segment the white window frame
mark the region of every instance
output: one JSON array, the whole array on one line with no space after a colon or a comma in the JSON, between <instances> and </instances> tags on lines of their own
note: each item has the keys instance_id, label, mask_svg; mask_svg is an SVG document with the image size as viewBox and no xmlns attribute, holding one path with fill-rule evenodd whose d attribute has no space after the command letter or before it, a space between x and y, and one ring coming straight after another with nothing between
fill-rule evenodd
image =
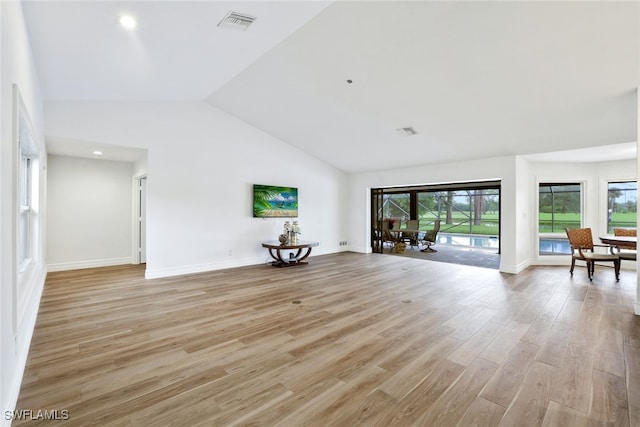
<instances>
[{"instance_id":1,"label":"white window frame","mask_svg":"<svg viewBox=\"0 0 640 427\"><path fill-rule=\"evenodd\" d=\"M604 213L601 218L600 223L601 230L606 234L608 231L608 192L610 183L629 182L634 182L638 185L639 182L636 176L626 176L622 177L611 177L605 178L600 180L601 185L600 186L601 190L600 197L600 212ZM640 188L637 193L640 195Z\"/></svg>"},{"instance_id":2,"label":"white window frame","mask_svg":"<svg viewBox=\"0 0 640 427\"><path fill-rule=\"evenodd\" d=\"M18 147L18 169L17 178L18 194L17 206L18 212L17 220L18 224L16 237L18 270L19 274L24 273L35 260L38 252L38 240L36 235L39 223L38 212L39 188L39 170L38 151L34 140L32 127L25 111L20 109L17 137Z\"/></svg>"},{"instance_id":3,"label":"white window frame","mask_svg":"<svg viewBox=\"0 0 640 427\"><path fill-rule=\"evenodd\" d=\"M576 184L580 185L580 226L582 227L585 223L585 212L586 208L585 197L588 187L588 180L584 179L566 178L551 178L547 179L538 179L536 183L535 210L535 232L536 236L535 241L535 256L538 261L543 260L546 262L552 262L557 260L561 261L566 259L567 255L563 254L554 255L548 254L540 254L540 239L549 239L568 240L565 232L545 232L541 233L539 230L540 210L539 190L541 185L566 184Z\"/></svg>"},{"instance_id":4,"label":"white window frame","mask_svg":"<svg viewBox=\"0 0 640 427\"><path fill-rule=\"evenodd\" d=\"M17 85L13 85L13 166L14 190L12 196L12 204L14 209L13 230L12 238L15 254L14 262L15 266L13 301L14 309L14 334L18 329L18 325L23 322L28 309L28 300L36 289L35 274L39 274L42 252L40 208L42 172L41 167L42 163L41 154L28 109L24 103Z\"/></svg>"},{"instance_id":5,"label":"white window frame","mask_svg":"<svg viewBox=\"0 0 640 427\"><path fill-rule=\"evenodd\" d=\"M18 270L20 274L25 271L33 259L32 245L33 236L32 215L33 210L32 206L33 194L33 161L31 157L23 151L22 144L20 144L19 155L19 173L18 234L17 238L18 254Z\"/></svg>"}]
</instances>

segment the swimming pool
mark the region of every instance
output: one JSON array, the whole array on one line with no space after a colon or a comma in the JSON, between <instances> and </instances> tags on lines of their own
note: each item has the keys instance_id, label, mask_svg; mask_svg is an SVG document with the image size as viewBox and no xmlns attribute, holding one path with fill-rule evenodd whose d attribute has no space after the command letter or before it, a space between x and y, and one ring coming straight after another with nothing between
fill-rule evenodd
<instances>
[{"instance_id":1,"label":"swimming pool","mask_svg":"<svg viewBox=\"0 0 640 427\"><path fill-rule=\"evenodd\" d=\"M571 248L568 239L558 239L544 238L540 239L539 246L539 255L571 255Z\"/></svg>"},{"instance_id":2,"label":"swimming pool","mask_svg":"<svg viewBox=\"0 0 640 427\"><path fill-rule=\"evenodd\" d=\"M499 240L497 236L470 235L439 233L437 240L438 244L458 246L462 246L482 248L499 248Z\"/></svg>"},{"instance_id":3,"label":"swimming pool","mask_svg":"<svg viewBox=\"0 0 640 427\"><path fill-rule=\"evenodd\" d=\"M462 246L478 248L499 249L499 240L497 236L469 235L438 233L437 244L457 246ZM560 255L571 254L571 249L567 239L542 238L539 244L539 255Z\"/></svg>"}]
</instances>

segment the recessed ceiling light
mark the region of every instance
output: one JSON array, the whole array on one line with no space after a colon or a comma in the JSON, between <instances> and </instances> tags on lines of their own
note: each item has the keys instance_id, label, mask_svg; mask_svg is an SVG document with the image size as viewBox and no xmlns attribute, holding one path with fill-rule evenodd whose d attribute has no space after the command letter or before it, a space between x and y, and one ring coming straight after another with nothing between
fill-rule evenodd
<instances>
[{"instance_id":1,"label":"recessed ceiling light","mask_svg":"<svg viewBox=\"0 0 640 427\"><path fill-rule=\"evenodd\" d=\"M103 155L102 151L96 150L94 152L93 150L93 155L97 157L98 157Z\"/></svg>"},{"instance_id":2,"label":"recessed ceiling light","mask_svg":"<svg viewBox=\"0 0 640 427\"><path fill-rule=\"evenodd\" d=\"M128 29L133 29L135 28L137 24L136 19L129 15L123 15L118 18L118 22L124 27Z\"/></svg>"}]
</instances>

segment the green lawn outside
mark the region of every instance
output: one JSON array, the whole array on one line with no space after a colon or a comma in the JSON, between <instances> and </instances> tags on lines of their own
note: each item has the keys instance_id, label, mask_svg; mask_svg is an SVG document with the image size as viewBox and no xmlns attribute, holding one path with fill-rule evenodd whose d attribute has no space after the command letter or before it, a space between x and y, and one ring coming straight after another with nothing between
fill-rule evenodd
<instances>
[{"instance_id":1,"label":"green lawn outside","mask_svg":"<svg viewBox=\"0 0 640 427\"><path fill-rule=\"evenodd\" d=\"M541 213L539 216L539 232L563 232L565 228L577 228L581 227L581 217L579 213L554 214L556 228L552 229L551 224L551 213ZM635 212L629 212L625 213L613 213L609 224L610 230L614 227L636 227L637 216Z\"/></svg>"},{"instance_id":2,"label":"green lawn outside","mask_svg":"<svg viewBox=\"0 0 640 427\"><path fill-rule=\"evenodd\" d=\"M468 217L456 211L452 216L453 218L453 224L445 224L443 219L440 231L449 233L474 234L496 236L498 235L498 213L483 214L480 225L469 225ZM564 228L579 228L581 225L581 215L577 213L554 214L555 228L551 228L551 213L541 213L539 217L539 232L555 232L559 233L564 232ZM613 213L610 223L610 230L614 227L636 227L637 216L635 212L628 212L624 213ZM425 231L433 228L433 222L437 216L430 214L425 214L420 219L420 229Z\"/></svg>"},{"instance_id":3,"label":"green lawn outside","mask_svg":"<svg viewBox=\"0 0 640 427\"><path fill-rule=\"evenodd\" d=\"M633 225L627 225L635 227L637 223L637 216L636 212L626 212L624 213L613 213L612 216L612 223L631 224Z\"/></svg>"},{"instance_id":4,"label":"green lawn outside","mask_svg":"<svg viewBox=\"0 0 640 427\"><path fill-rule=\"evenodd\" d=\"M490 213L482 216L480 225L472 225L470 226L468 217L456 211L452 216L452 224L444 224L444 215L442 219L440 231L448 233L472 234L496 236L499 234L498 217L498 213ZM433 228L433 222L436 218L436 215L425 214L420 219L420 229L425 231Z\"/></svg>"}]
</instances>

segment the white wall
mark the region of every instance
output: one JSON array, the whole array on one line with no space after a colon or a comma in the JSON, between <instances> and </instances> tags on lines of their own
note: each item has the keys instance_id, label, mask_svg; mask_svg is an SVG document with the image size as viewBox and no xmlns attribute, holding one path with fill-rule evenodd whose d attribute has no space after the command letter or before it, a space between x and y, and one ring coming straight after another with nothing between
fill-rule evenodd
<instances>
[{"instance_id":1,"label":"white wall","mask_svg":"<svg viewBox=\"0 0 640 427\"><path fill-rule=\"evenodd\" d=\"M47 114L45 128L48 137L110 144L147 149L147 277L158 277L262 263L268 260L267 251L259 245L262 241L278 239L284 220L252 218L252 183L299 187L299 221L302 228L302 239L319 241L320 245L311 255L336 252L347 249L338 242L347 239L346 217L351 215L344 210L347 198L346 177L342 172L203 102L143 103L53 102L46 105Z\"/></svg>"},{"instance_id":2,"label":"white wall","mask_svg":"<svg viewBox=\"0 0 640 427\"><path fill-rule=\"evenodd\" d=\"M16 203L17 187L17 147L13 135L13 84L17 85L33 127L34 141L41 154L38 183L42 193L38 196L39 216L43 219L46 215L46 183L45 179L46 155L42 133L42 101L20 3L1 1L0 6L0 164L0 306L0 408L1 412L0 425L8 425L4 411L14 409L18 395L46 272L44 261L44 237L45 227L41 225L35 237L37 249L33 255L34 262L25 273L19 272L16 263L16 221L18 208Z\"/></svg>"},{"instance_id":3,"label":"white wall","mask_svg":"<svg viewBox=\"0 0 640 427\"><path fill-rule=\"evenodd\" d=\"M133 210L132 195L133 163L110 161L95 159L49 155L47 176L48 190L47 243L47 259L48 271L54 271L122 264L132 263L132 214Z\"/></svg>"},{"instance_id":4,"label":"white wall","mask_svg":"<svg viewBox=\"0 0 640 427\"><path fill-rule=\"evenodd\" d=\"M516 271L522 271L532 263L532 256L533 252L532 245L533 240L532 225L536 217L535 212L536 200L538 196L537 188L530 187L530 178L531 174L529 162L521 157L516 157L515 162L515 186L513 190L514 203L509 205L511 208L515 208L512 218L515 223L515 231L513 235L507 235L502 230L501 242L506 241L512 241L512 248L500 250L504 257L505 250L514 250L518 257L518 263ZM510 217L509 210L502 209L502 213L506 213L508 218Z\"/></svg>"}]
</instances>

